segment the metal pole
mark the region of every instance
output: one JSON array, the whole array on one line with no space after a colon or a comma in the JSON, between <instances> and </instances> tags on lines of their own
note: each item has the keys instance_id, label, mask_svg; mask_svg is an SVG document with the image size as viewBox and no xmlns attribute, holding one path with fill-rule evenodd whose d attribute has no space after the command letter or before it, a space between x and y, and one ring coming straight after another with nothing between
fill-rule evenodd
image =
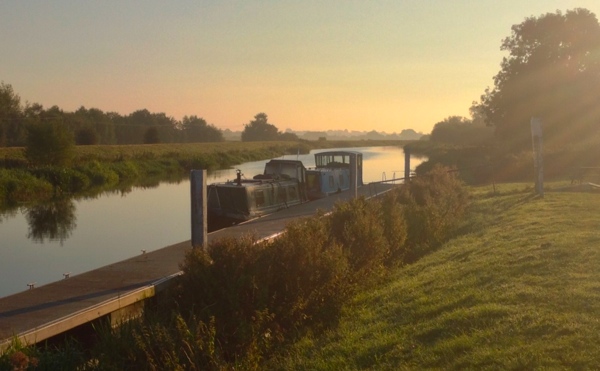
<instances>
[{"instance_id":1,"label":"metal pole","mask_svg":"<svg viewBox=\"0 0 600 371\"><path fill-rule=\"evenodd\" d=\"M206 170L192 170L190 175L191 195L191 240L193 248L199 247L205 249L206 249L207 245L207 187L206 182L207 174Z\"/></svg>"}]
</instances>

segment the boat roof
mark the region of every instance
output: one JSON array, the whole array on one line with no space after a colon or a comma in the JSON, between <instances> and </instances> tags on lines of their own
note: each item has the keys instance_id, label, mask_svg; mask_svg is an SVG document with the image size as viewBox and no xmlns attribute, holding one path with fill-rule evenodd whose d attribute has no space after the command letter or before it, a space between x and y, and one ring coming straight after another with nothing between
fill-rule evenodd
<instances>
[{"instance_id":1,"label":"boat roof","mask_svg":"<svg viewBox=\"0 0 600 371\"><path fill-rule=\"evenodd\" d=\"M323 152L315 153L315 156L320 155L348 155L352 154L357 155L362 155L362 153L357 151L327 151Z\"/></svg>"}]
</instances>

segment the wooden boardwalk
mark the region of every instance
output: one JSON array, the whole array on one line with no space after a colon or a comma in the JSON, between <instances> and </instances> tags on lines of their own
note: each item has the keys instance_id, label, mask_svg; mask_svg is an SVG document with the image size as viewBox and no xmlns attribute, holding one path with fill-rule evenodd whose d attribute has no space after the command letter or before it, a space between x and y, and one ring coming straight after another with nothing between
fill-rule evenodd
<instances>
[{"instance_id":1,"label":"wooden boardwalk","mask_svg":"<svg viewBox=\"0 0 600 371\"><path fill-rule=\"evenodd\" d=\"M106 315L118 313L123 318L142 304L144 300L155 295L172 278L180 274L179 264L183 262L186 252L191 249L191 242L188 240L62 280L9 296L0 299L0 353L4 350L16 336L27 344L34 344ZM209 233L208 238L209 244L223 237L238 237L251 234L260 239L272 237L280 233L288 223L294 220L314 215L319 210L330 211L336 202L348 200L352 196L349 191L293 207L235 226ZM393 185L379 184L369 184L359 188L359 194L368 197L374 196L391 189Z\"/></svg>"}]
</instances>

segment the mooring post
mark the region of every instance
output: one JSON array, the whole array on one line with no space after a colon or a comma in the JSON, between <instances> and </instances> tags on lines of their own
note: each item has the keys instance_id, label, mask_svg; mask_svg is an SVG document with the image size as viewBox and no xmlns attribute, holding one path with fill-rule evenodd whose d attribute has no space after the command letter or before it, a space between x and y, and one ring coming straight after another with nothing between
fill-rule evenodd
<instances>
[{"instance_id":1,"label":"mooring post","mask_svg":"<svg viewBox=\"0 0 600 371\"><path fill-rule=\"evenodd\" d=\"M404 183L405 183L409 182L410 178L410 151L409 147L405 146L403 149L405 157L404 176Z\"/></svg>"},{"instance_id":2,"label":"mooring post","mask_svg":"<svg viewBox=\"0 0 600 371\"><path fill-rule=\"evenodd\" d=\"M206 182L207 174L206 170L192 170L190 175L191 195L191 240L193 248L199 247L205 249L207 245L207 186Z\"/></svg>"},{"instance_id":3,"label":"mooring post","mask_svg":"<svg viewBox=\"0 0 600 371\"><path fill-rule=\"evenodd\" d=\"M353 198L357 198L358 196L358 161L355 154L351 154L350 157L350 187L352 194Z\"/></svg>"},{"instance_id":4,"label":"mooring post","mask_svg":"<svg viewBox=\"0 0 600 371\"><path fill-rule=\"evenodd\" d=\"M544 196L543 179L543 146L542 125L542 121L540 118L532 117L531 120L531 127L533 147L534 166L534 170L535 188L537 194L543 197Z\"/></svg>"}]
</instances>

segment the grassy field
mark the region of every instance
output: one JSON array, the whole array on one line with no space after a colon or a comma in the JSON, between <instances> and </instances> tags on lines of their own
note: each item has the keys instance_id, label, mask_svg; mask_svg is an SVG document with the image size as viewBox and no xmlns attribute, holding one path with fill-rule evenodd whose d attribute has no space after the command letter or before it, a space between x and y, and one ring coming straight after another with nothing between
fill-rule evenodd
<instances>
[{"instance_id":1,"label":"grassy field","mask_svg":"<svg viewBox=\"0 0 600 371\"><path fill-rule=\"evenodd\" d=\"M471 215L461 235L417 262L396 271L387 282L357 296L346 309L338 327L324 334L306 337L269 365L273 369L316 370L335 370L374 369L381 370L462 369L500 369L504 370L557 369L596 369L600 363L600 320L600 194L585 193L547 192L544 198L534 197L530 188L520 185L497 185L497 193L493 195L491 186L473 189Z\"/></svg>"}]
</instances>

